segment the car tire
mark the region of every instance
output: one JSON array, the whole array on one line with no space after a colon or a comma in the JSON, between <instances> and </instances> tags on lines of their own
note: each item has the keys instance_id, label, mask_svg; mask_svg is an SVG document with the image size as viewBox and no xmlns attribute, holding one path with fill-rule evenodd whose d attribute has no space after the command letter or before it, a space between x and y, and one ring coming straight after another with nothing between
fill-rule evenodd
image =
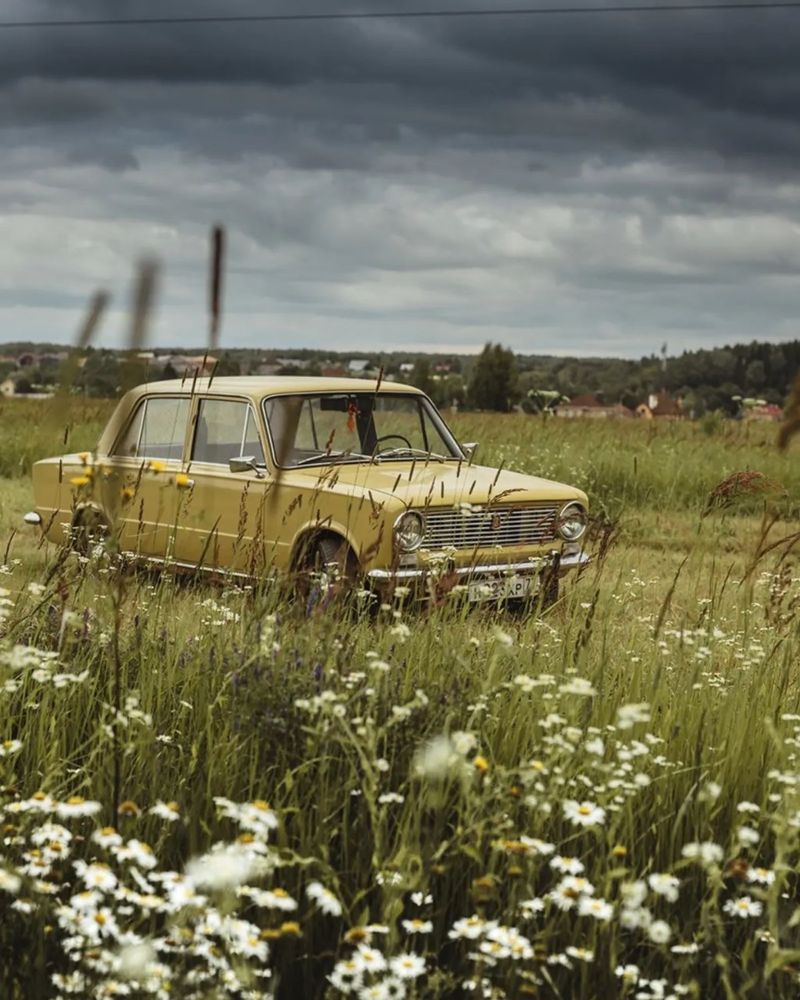
<instances>
[{"instance_id":1,"label":"car tire","mask_svg":"<svg viewBox=\"0 0 800 1000\"><path fill-rule=\"evenodd\" d=\"M77 512L73 519L69 541L69 548L81 556L88 557L94 545L108 538L109 532L108 522L101 512L93 508L88 507Z\"/></svg>"},{"instance_id":2,"label":"car tire","mask_svg":"<svg viewBox=\"0 0 800 1000\"><path fill-rule=\"evenodd\" d=\"M297 596L304 601L307 611L324 610L329 607L343 604L352 593L357 581L358 563L354 553L345 540L335 535L323 535L312 541L301 558L297 574Z\"/></svg>"}]
</instances>

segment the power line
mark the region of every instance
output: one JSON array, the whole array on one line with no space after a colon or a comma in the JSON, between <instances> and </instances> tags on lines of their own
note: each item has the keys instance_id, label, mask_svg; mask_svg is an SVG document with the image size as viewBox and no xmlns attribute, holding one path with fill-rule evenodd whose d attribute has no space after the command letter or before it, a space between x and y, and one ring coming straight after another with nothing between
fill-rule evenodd
<instances>
[{"instance_id":1,"label":"power line","mask_svg":"<svg viewBox=\"0 0 800 1000\"><path fill-rule=\"evenodd\" d=\"M155 26L193 24L238 24L383 20L407 20L467 18L597 15L633 13L639 14L716 11L790 10L800 9L800 0L766 0L759 2L704 2L693 3L619 4L607 6L530 7L520 8L389 11L283 13L244 15L202 15L80 19L68 20L49 19L21 21L0 21L0 29L71 28Z\"/></svg>"}]
</instances>

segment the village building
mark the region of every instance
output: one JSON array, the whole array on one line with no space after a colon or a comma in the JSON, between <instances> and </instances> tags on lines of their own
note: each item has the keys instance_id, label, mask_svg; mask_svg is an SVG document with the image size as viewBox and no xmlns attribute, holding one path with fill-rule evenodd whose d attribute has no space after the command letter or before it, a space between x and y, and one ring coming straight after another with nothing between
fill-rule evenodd
<instances>
[{"instance_id":1,"label":"village building","mask_svg":"<svg viewBox=\"0 0 800 1000\"><path fill-rule=\"evenodd\" d=\"M570 418L583 417L594 418L627 417L633 416L632 410L620 403L606 404L593 394L584 394L576 396L567 402L558 405L555 411L557 416Z\"/></svg>"},{"instance_id":2,"label":"village building","mask_svg":"<svg viewBox=\"0 0 800 1000\"><path fill-rule=\"evenodd\" d=\"M780 405L764 403L747 409L744 415L744 419L750 421L777 422L783 419L783 411Z\"/></svg>"},{"instance_id":3,"label":"village building","mask_svg":"<svg viewBox=\"0 0 800 1000\"><path fill-rule=\"evenodd\" d=\"M196 355L170 354L168 355L154 355L150 358L143 358L151 369L155 371L164 371L168 366L176 373L177 378L192 377L196 374L200 377L206 377L211 375L217 362L216 358L209 355Z\"/></svg>"},{"instance_id":4,"label":"village building","mask_svg":"<svg viewBox=\"0 0 800 1000\"><path fill-rule=\"evenodd\" d=\"M639 404L636 409L636 415L644 419L664 418L669 419L678 419L684 416L681 398L673 399L664 389L657 393L651 393L646 401Z\"/></svg>"}]
</instances>

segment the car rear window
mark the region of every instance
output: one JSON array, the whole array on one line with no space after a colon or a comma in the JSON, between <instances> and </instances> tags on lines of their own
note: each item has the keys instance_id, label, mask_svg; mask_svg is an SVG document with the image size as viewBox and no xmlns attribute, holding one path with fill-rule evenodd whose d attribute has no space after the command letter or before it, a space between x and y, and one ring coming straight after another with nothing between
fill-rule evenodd
<instances>
[{"instance_id":1,"label":"car rear window","mask_svg":"<svg viewBox=\"0 0 800 1000\"><path fill-rule=\"evenodd\" d=\"M144 400L137 409L126 431L117 443L114 453L121 456L165 460L178 460L182 458L189 408L189 399L184 397L152 397Z\"/></svg>"}]
</instances>

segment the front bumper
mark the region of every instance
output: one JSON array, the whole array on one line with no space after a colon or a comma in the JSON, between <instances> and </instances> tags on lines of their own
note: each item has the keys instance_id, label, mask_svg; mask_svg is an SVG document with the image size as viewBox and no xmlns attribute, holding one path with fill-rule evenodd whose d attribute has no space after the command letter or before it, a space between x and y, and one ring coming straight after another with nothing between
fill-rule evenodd
<instances>
[{"instance_id":1,"label":"front bumper","mask_svg":"<svg viewBox=\"0 0 800 1000\"><path fill-rule=\"evenodd\" d=\"M473 581L505 575L533 575L553 567L560 577L591 562L589 556L580 551L562 554L555 550L547 555L517 562L492 564L477 564L464 566L405 568L391 569L374 569L367 572L367 578L377 584L410 584L428 579L445 576L455 576L459 583Z\"/></svg>"}]
</instances>

